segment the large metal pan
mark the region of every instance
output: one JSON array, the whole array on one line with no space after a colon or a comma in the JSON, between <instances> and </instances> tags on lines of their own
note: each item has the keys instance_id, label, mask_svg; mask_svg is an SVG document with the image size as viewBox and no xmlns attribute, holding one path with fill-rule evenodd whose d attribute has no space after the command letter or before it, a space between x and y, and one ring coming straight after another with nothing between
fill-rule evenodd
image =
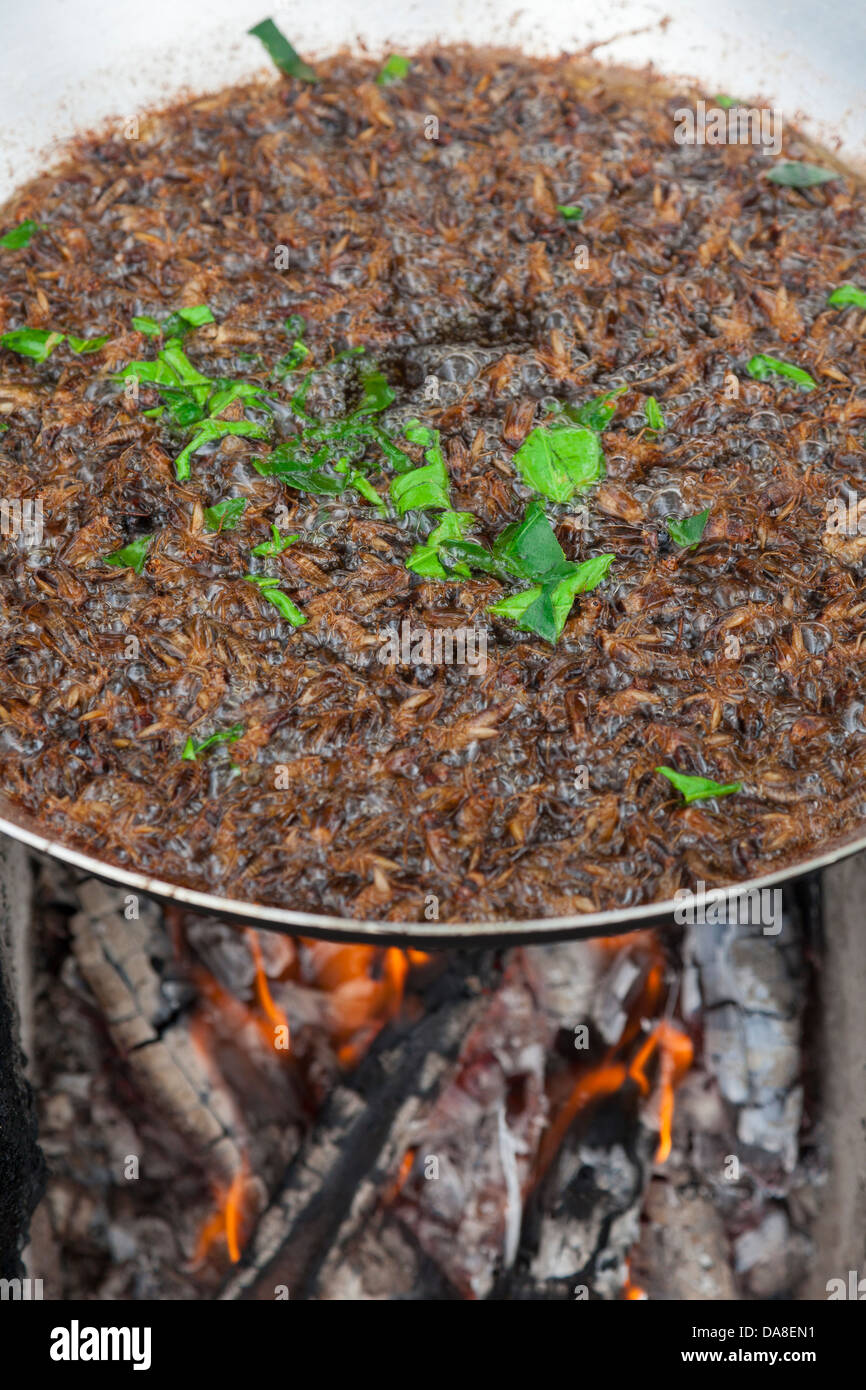
<instances>
[{"instance_id":1,"label":"large metal pan","mask_svg":"<svg viewBox=\"0 0 866 1390\"><path fill-rule=\"evenodd\" d=\"M331 0L327 6L297 5L288 14L264 0L153 0L144 8L135 0L32 0L4 17L4 52L0 57L0 198L5 198L20 181L44 168L51 143L110 117L124 117L187 89L212 91L257 72L262 66L261 50L245 31L270 11L307 57L348 45L400 51L431 41L497 43L541 53L587 49L618 62L645 64L650 57L660 69L699 80L707 92L725 91L770 103L786 114L808 112L807 130L856 164L866 163L866 129L862 77L866 43L866 13L855 0L846 0L829 11L806 0L731 0L723 7L706 7L689 0L615 0L590 5L578 0L534 0L516 13L512 0L443 0L413 8L403 0ZM313 936L422 946L541 942L559 937L605 936L671 921L679 908L705 905L706 895L575 916L476 922L366 922L223 898L135 872L81 852L47 834L45 828L0 795L0 831L79 870L154 898L252 925ZM808 858L724 889L729 900L779 885L866 848L866 824Z\"/></svg>"}]
</instances>

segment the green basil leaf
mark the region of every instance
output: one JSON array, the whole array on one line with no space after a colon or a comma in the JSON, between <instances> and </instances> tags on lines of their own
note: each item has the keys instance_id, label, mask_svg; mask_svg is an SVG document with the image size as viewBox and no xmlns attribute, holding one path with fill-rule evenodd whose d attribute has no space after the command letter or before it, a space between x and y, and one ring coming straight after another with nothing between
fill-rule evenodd
<instances>
[{"instance_id":1,"label":"green basil leaf","mask_svg":"<svg viewBox=\"0 0 866 1390\"><path fill-rule=\"evenodd\" d=\"M305 81L314 82L318 81L315 71L305 62L271 19L266 19L250 29L248 33L260 40L275 65L287 75Z\"/></svg>"},{"instance_id":2,"label":"green basil leaf","mask_svg":"<svg viewBox=\"0 0 866 1390\"><path fill-rule=\"evenodd\" d=\"M584 209L578 205L557 205L557 212L567 221L577 221L582 219L584 215Z\"/></svg>"},{"instance_id":3,"label":"green basil leaf","mask_svg":"<svg viewBox=\"0 0 866 1390\"><path fill-rule=\"evenodd\" d=\"M41 225L31 219L25 219L14 228L4 234L0 239L0 247L7 249L19 249L28 245L34 233L42 229Z\"/></svg>"},{"instance_id":4,"label":"green basil leaf","mask_svg":"<svg viewBox=\"0 0 866 1390\"><path fill-rule=\"evenodd\" d=\"M133 316L132 321L132 326L136 331L140 332L149 337L158 337L161 333L161 329L159 323L152 317L145 315Z\"/></svg>"},{"instance_id":5,"label":"green basil leaf","mask_svg":"<svg viewBox=\"0 0 866 1390\"><path fill-rule=\"evenodd\" d=\"M272 604L293 626L298 627L305 624L308 620L285 593L279 589L279 578L272 576L255 576L247 573L245 580L257 586L263 598Z\"/></svg>"},{"instance_id":6,"label":"green basil leaf","mask_svg":"<svg viewBox=\"0 0 866 1390\"><path fill-rule=\"evenodd\" d=\"M839 173L806 162L782 161L774 166L767 175L768 180L782 186L796 188L810 187L822 184L840 177Z\"/></svg>"},{"instance_id":7,"label":"green basil leaf","mask_svg":"<svg viewBox=\"0 0 866 1390\"><path fill-rule=\"evenodd\" d=\"M565 555L556 538L553 528L540 503L534 502L527 507L523 521L510 525L495 539L492 556L505 564L511 573L517 577L533 579L541 577L565 563Z\"/></svg>"},{"instance_id":8,"label":"green basil leaf","mask_svg":"<svg viewBox=\"0 0 866 1390\"><path fill-rule=\"evenodd\" d=\"M648 396L645 402L645 413L647 424L650 429L660 431L665 428L665 423L663 415L656 399L654 396Z\"/></svg>"},{"instance_id":9,"label":"green basil leaf","mask_svg":"<svg viewBox=\"0 0 866 1390\"><path fill-rule=\"evenodd\" d=\"M411 510L420 510L426 508L439 508L450 511L450 485L446 467L440 455L436 460L393 479L390 485L390 495L401 516Z\"/></svg>"},{"instance_id":10,"label":"green basil leaf","mask_svg":"<svg viewBox=\"0 0 866 1390\"><path fill-rule=\"evenodd\" d=\"M277 525L271 524L272 537L270 541L261 543L252 549L251 554L255 556L275 556L280 554L292 544L299 539L299 532L281 538Z\"/></svg>"},{"instance_id":11,"label":"green basil leaf","mask_svg":"<svg viewBox=\"0 0 866 1390\"><path fill-rule=\"evenodd\" d=\"M182 451L175 461L176 478L180 481L190 477L190 459L204 444L231 435L263 439L267 438L267 430L256 424L246 421L234 422L208 419L202 422L194 438Z\"/></svg>"},{"instance_id":12,"label":"green basil leaf","mask_svg":"<svg viewBox=\"0 0 866 1390\"><path fill-rule=\"evenodd\" d=\"M94 353L100 350L110 339L110 334L88 339L75 337L71 335L67 335L67 340L72 351L80 355Z\"/></svg>"},{"instance_id":13,"label":"green basil leaf","mask_svg":"<svg viewBox=\"0 0 866 1390\"><path fill-rule=\"evenodd\" d=\"M740 102L736 99L724 94L717 94L711 98L715 105L723 109L728 109L739 106Z\"/></svg>"},{"instance_id":14,"label":"green basil leaf","mask_svg":"<svg viewBox=\"0 0 866 1390\"><path fill-rule=\"evenodd\" d=\"M148 534L135 540L124 547L103 557L103 562L114 566L133 569L136 574L142 574L148 548L153 536Z\"/></svg>"},{"instance_id":15,"label":"green basil leaf","mask_svg":"<svg viewBox=\"0 0 866 1390\"><path fill-rule=\"evenodd\" d=\"M191 735L187 739L182 754L182 760L196 761L197 756L211 747L221 743L232 743L240 739L245 729L240 722L228 729L214 733L201 742L195 741Z\"/></svg>"},{"instance_id":16,"label":"green basil leaf","mask_svg":"<svg viewBox=\"0 0 866 1390\"><path fill-rule=\"evenodd\" d=\"M410 71L411 63L408 58L398 55L391 55L386 61L378 75L376 80L379 85L385 85L404 80Z\"/></svg>"},{"instance_id":17,"label":"green basil leaf","mask_svg":"<svg viewBox=\"0 0 866 1390\"><path fill-rule=\"evenodd\" d=\"M853 305L866 310L866 292L851 283L845 283L834 290L828 297L827 301L828 305L837 306Z\"/></svg>"},{"instance_id":18,"label":"green basil leaf","mask_svg":"<svg viewBox=\"0 0 866 1390\"><path fill-rule=\"evenodd\" d=\"M4 333L0 338L1 345L18 354L32 359L38 362L44 362L64 339L65 334L51 331L23 328Z\"/></svg>"},{"instance_id":19,"label":"green basil leaf","mask_svg":"<svg viewBox=\"0 0 866 1390\"><path fill-rule=\"evenodd\" d=\"M773 375L778 375L789 379L809 390L814 389L817 384L808 372L801 368L777 358L764 354L757 354L750 359L746 369L753 378L763 382Z\"/></svg>"},{"instance_id":20,"label":"green basil leaf","mask_svg":"<svg viewBox=\"0 0 866 1390\"><path fill-rule=\"evenodd\" d=\"M432 530L425 543L415 546L405 563L406 568L422 576L445 579L449 576L439 557L440 547L452 542L461 542L475 522L475 517L470 513L450 510L442 514L436 527ZM467 565L458 561L453 566L453 573L467 578L471 571Z\"/></svg>"},{"instance_id":21,"label":"green basil leaf","mask_svg":"<svg viewBox=\"0 0 866 1390\"><path fill-rule=\"evenodd\" d=\"M380 412L388 407L395 399L395 393L388 384L383 374L377 369L372 367L361 371L361 380L363 392L361 403L351 412L352 418L368 414Z\"/></svg>"},{"instance_id":22,"label":"green basil leaf","mask_svg":"<svg viewBox=\"0 0 866 1390\"><path fill-rule=\"evenodd\" d=\"M682 548L695 549L702 538L710 512L709 506L703 511L683 520L666 519L666 526L671 537L676 544Z\"/></svg>"},{"instance_id":23,"label":"green basil leaf","mask_svg":"<svg viewBox=\"0 0 866 1390\"><path fill-rule=\"evenodd\" d=\"M209 531L222 531L235 529L246 507L246 498L226 498L204 510L204 522Z\"/></svg>"},{"instance_id":24,"label":"green basil leaf","mask_svg":"<svg viewBox=\"0 0 866 1390\"><path fill-rule=\"evenodd\" d=\"M682 795L686 804L697 800L715 796L721 796L735 793L741 791L743 783L739 781L727 784L720 784L712 779L682 774L669 767L659 766L654 770L667 778Z\"/></svg>"},{"instance_id":25,"label":"green basil leaf","mask_svg":"<svg viewBox=\"0 0 866 1390\"><path fill-rule=\"evenodd\" d=\"M561 414L575 424L587 426L599 433L603 432L616 413L616 398L625 393L629 387L621 386L603 394L580 406L567 403L561 407Z\"/></svg>"},{"instance_id":26,"label":"green basil leaf","mask_svg":"<svg viewBox=\"0 0 866 1390\"><path fill-rule=\"evenodd\" d=\"M536 491L556 502L566 503L575 493L603 477L605 472L604 458L597 432L586 426L577 427L557 426L552 428L540 427L532 430L514 457L514 463L523 481Z\"/></svg>"}]
</instances>

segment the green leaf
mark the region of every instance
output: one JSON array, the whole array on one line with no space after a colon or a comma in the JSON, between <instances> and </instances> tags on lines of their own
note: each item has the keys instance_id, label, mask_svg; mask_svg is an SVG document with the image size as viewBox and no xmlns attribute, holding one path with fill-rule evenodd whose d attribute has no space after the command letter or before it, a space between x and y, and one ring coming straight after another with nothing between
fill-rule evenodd
<instances>
[{"instance_id":1,"label":"green leaf","mask_svg":"<svg viewBox=\"0 0 866 1390\"><path fill-rule=\"evenodd\" d=\"M299 55L271 19L266 19L250 29L248 33L260 40L275 65L284 73L303 81L314 82L318 81L316 73Z\"/></svg>"},{"instance_id":2,"label":"green leaf","mask_svg":"<svg viewBox=\"0 0 866 1390\"><path fill-rule=\"evenodd\" d=\"M715 105L726 110L740 105L739 100L724 94L716 94L711 98Z\"/></svg>"},{"instance_id":3,"label":"green leaf","mask_svg":"<svg viewBox=\"0 0 866 1390\"><path fill-rule=\"evenodd\" d=\"M540 427L533 429L513 458L515 465L524 482L538 492L556 502L565 503L578 491L601 479L605 473L604 458L597 432L587 426L573 427L556 425L552 428Z\"/></svg>"},{"instance_id":4,"label":"green leaf","mask_svg":"<svg viewBox=\"0 0 866 1390\"><path fill-rule=\"evenodd\" d=\"M533 502L527 507L523 521L506 527L495 540L493 548L493 559L503 562L513 576L531 579L540 578L565 563L565 555L556 537L552 526L539 502Z\"/></svg>"},{"instance_id":5,"label":"green leaf","mask_svg":"<svg viewBox=\"0 0 866 1390\"><path fill-rule=\"evenodd\" d=\"M165 319L161 330L166 340L174 338L183 339L191 330L216 321L208 305L196 305L182 308L173 312Z\"/></svg>"},{"instance_id":6,"label":"green leaf","mask_svg":"<svg viewBox=\"0 0 866 1390\"><path fill-rule=\"evenodd\" d=\"M133 316L132 321L132 326L136 331L140 332L149 337L158 337L161 333L161 329L159 323L152 316L143 315L141 316Z\"/></svg>"},{"instance_id":7,"label":"green leaf","mask_svg":"<svg viewBox=\"0 0 866 1390\"><path fill-rule=\"evenodd\" d=\"M351 413L352 418L368 414L380 412L388 407L395 399L395 394L380 371L373 367L361 370L361 379L363 394L361 402Z\"/></svg>"},{"instance_id":8,"label":"green leaf","mask_svg":"<svg viewBox=\"0 0 866 1390\"><path fill-rule=\"evenodd\" d=\"M142 574L148 548L153 536L145 535L131 542L124 547L106 556L102 557L104 562L114 566L133 569L136 574Z\"/></svg>"},{"instance_id":9,"label":"green leaf","mask_svg":"<svg viewBox=\"0 0 866 1390\"><path fill-rule=\"evenodd\" d=\"M64 340L65 334L51 331L24 328L10 331L0 336L0 345L20 355L28 357L40 363L46 361L58 344Z\"/></svg>"},{"instance_id":10,"label":"green leaf","mask_svg":"<svg viewBox=\"0 0 866 1390\"><path fill-rule=\"evenodd\" d=\"M853 305L866 310L866 292L850 283L845 283L837 288L828 296L827 303L833 306L842 306Z\"/></svg>"},{"instance_id":11,"label":"green leaf","mask_svg":"<svg viewBox=\"0 0 866 1390\"><path fill-rule=\"evenodd\" d=\"M279 589L279 578L274 576L255 576L247 573L245 580L257 586L263 598L272 604L292 625L296 627L306 624L307 619L286 594Z\"/></svg>"},{"instance_id":12,"label":"green leaf","mask_svg":"<svg viewBox=\"0 0 866 1390\"><path fill-rule=\"evenodd\" d=\"M281 537L277 525L271 524L272 537L270 541L261 543L252 549L251 554L255 556L269 557L279 555L292 544L299 539L299 533L294 533L285 537Z\"/></svg>"},{"instance_id":13,"label":"green leaf","mask_svg":"<svg viewBox=\"0 0 866 1390\"><path fill-rule=\"evenodd\" d=\"M426 446L430 445L435 441L436 432L416 419L406 421L404 428L404 435L409 442L417 445Z\"/></svg>"},{"instance_id":14,"label":"green leaf","mask_svg":"<svg viewBox=\"0 0 866 1390\"><path fill-rule=\"evenodd\" d=\"M778 375L789 379L801 385L806 389L810 390L815 388L817 384L807 371L801 368L777 358L763 354L757 354L751 358L745 370L756 380L765 381L772 375Z\"/></svg>"},{"instance_id":15,"label":"green leaf","mask_svg":"<svg viewBox=\"0 0 866 1390\"><path fill-rule=\"evenodd\" d=\"M720 784L712 779L682 774L669 767L659 766L654 770L667 778L682 795L686 804L709 797L732 794L740 791L743 785L742 781L726 784Z\"/></svg>"},{"instance_id":16,"label":"green leaf","mask_svg":"<svg viewBox=\"0 0 866 1390\"><path fill-rule=\"evenodd\" d=\"M17 226L4 234L0 239L0 247L7 249L19 249L28 245L34 233L44 228L32 219L26 219Z\"/></svg>"},{"instance_id":17,"label":"green leaf","mask_svg":"<svg viewBox=\"0 0 866 1390\"><path fill-rule=\"evenodd\" d=\"M411 63L408 58L398 55L391 55L386 61L378 75L376 80L379 85L385 85L404 80L410 71Z\"/></svg>"},{"instance_id":18,"label":"green leaf","mask_svg":"<svg viewBox=\"0 0 866 1390\"><path fill-rule=\"evenodd\" d=\"M240 722L225 730L216 732L201 742L197 742L191 735L187 739L182 754L182 760L196 761L197 756L211 747L221 743L233 743L242 737L245 728Z\"/></svg>"},{"instance_id":19,"label":"green leaf","mask_svg":"<svg viewBox=\"0 0 866 1390\"><path fill-rule=\"evenodd\" d=\"M227 498L212 506L206 508L204 512L204 522L209 531L222 531L235 529L246 506L246 498Z\"/></svg>"},{"instance_id":20,"label":"green leaf","mask_svg":"<svg viewBox=\"0 0 866 1390\"><path fill-rule=\"evenodd\" d=\"M616 399L627 391L628 386L621 386L601 395L578 407L568 403L561 407L560 413L573 423L587 426L601 434L615 415L617 407L615 403Z\"/></svg>"},{"instance_id":21,"label":"green leaf","mask_svg":"<svg viewBox=\"0 0 866 1390\"><path fill-rule=\"evenodd\" d=\"M582 219L584 215L584 209L578 205L557 205L557 212L567 221L577 221Z\"/></svg>"},{"instance_id":22,"label":"green leaf","mask_svg":"<svg viewBox=\"0 0 866 1390\"><path fill-rule=\"evenodd\" d=\"M462 541L475 522L475 517L470 513L449 510L442 514L436 527L432 530L424 543L415 546L405 563L406 568L422 576L446 580L449 575L439 558L440 547L450 542ZM453 566L453 573L466 577L471 573L470 568L465 564L458 562Z\"/></svg>"},{"instance_id":23,"label":"green leaf","mask_svg":"<svg viewBox=\"0 0 866 1390\"><path fill-rule=\"evenodd\" d=\"M190 459L204 444L231 435L263 439L267 438L267 429L249 421L232 422L208 419L203 421L194 438L182 451L175 461L176 479L180 481L190 478Z\"/></svg>"},{"instance_id":24,"label":"green leaf","mask_svg":"<svg viewBox=\"0 0 866 1390\"><path fill-rule=\"evenodd\" d=\"M382 498L363 473L356 469L352 469L347 475L347 481L349 486L354 488L358 493L379 510L382 514L386 514L386 508Z\"/></svg>"},{"instance_id":25,"label":"green leaf","mask_svg":"<svg viewBox=\"0 0 866 1390\"><path fill-rule=\"evenodd\" d=\"M654 396L648 396L645 402L645 413L648 427L653 430L662 431L665 427L665 423L664 418L658 403Z\"/></svg>"},{"instance_id":26,"label":"green leaf","mask_svg":"<svg viewBox=\"0 0 866 1390\"><path fill-rule=\"evenodd\" d=\"M666 526L673 541L682 548L695 549L702 538L710 512L709 506L703 511L683 520L666 519Z\"/></svg>"},{"instance_id":27,"label":"green leaf","mask_svg":"<svg viewBox=\"0 0 866 1390\"><path fill-rule=\"evenodd\" d=\"M840 177L837 172L805 162L783 161L774 166L767 176L768 180L782 186L796 188L810 187L822 184Z\"/></svg>"},{"instance_id":28,"label":"green leaf","mask_svg":"<svg viewBox=\"0 0 866 1390\"><path fill-rule=\"evenodd\" d=\"M301 439L288 440L278 446L265 458L258 458L253 461L253 467L261 476L278 476L288 485L316 495L340 495L348 484L345 476L335 476L317 467Z\"/></svg>"},{"instance_id":29,"label":"green leaf","mask_svg":"<svg viewBox=\"0 0 866 1390\"><path fill-rule=\"evenodd\" d=\"M562 577L554 577L541 584L508 597L489 606L488 612L510 618L520 630L533 632L554 644L562 633L571 611L575 597L580 593L592 590L605 578L615 557L611 552L585 561L578 565L565 564L572 571Z\"/></svg>"},{"instance_id":30,"label":"green leaf","mask_svg":"<svg viewBox=\"0 0 866 1390\"><path fill-rule=\"evenodd\" d=\"M450 510L450 484L445 463L435 443L424 456L429 458L432 453L437 455L432 461L393 479L390 485L390 495L401 516L414 509L435 508Z\"/></svg>"},{"instance_id":31,"label":"green leaf","mask_svg":"<svg viewBox=\"0 0 866 1390\"><path fill-rule=\"evenodd\" d=\"M71 335L67 335L67 340L71 349L77 354L81 355L94 353L100 350L110 339L110 335L105 335L93 338L79 338Z\"/></svg>"}]
</instances>

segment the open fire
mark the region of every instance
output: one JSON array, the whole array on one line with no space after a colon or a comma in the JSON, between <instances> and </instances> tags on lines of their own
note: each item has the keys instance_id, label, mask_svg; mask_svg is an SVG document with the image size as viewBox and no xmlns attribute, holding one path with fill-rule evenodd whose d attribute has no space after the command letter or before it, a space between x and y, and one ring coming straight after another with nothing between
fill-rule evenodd
<instances>
[{"instance_id":1,"label":"open fire","mask_svg":"<svg viewBox=\"0 0 866 1390\"><path fill-rule=\"evenodd\" d=\"M294 939L155 907L48 865L40 871L33 910L34 982L30 1047L40 1099L40 1138L49 1167L46 1195L32 1222L31 1266L61 1271L47 1297L209 1299L637 1299L791 1297L809 1272L815 1191L825 1179L821 1148L809 1130L809 1076L801 1046L808 979L802 901L788 900L782 931L769 937L743 923L692 926L663 937L646 930L613 939L491 951L435 953Z\"/></svg>"}]
</instances>

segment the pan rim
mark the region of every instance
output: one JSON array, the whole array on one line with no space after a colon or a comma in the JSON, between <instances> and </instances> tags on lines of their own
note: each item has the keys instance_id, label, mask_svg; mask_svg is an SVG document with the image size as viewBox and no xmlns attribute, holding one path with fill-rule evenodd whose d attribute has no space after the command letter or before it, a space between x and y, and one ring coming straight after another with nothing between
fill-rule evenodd
<instances>
[{"instance_id":1,"label":"pan rim","mask_svg":"<svg viewBox=\"0 0 866 1390\"><path fill-rule=\"evenodd\" d=\"M866 849L866 832L861 828L854 837L833 843L825 851L742 882L721 885L696 894L681 889L679 897L596 912L530 919L507 918L463 922L443 921L403 922L368 920L313 913L214 894L113 864L42 833L32 821L0 795L0 833L99 879L138 891L151 898L193 910L284 933L351 941L375 938L386 944L403 942L439 946L490 945L572 938L612 936L675 920L675 914L687 914L733 902L753 892L774 887L819 870Z\"/></svg>"}]
</instances>

